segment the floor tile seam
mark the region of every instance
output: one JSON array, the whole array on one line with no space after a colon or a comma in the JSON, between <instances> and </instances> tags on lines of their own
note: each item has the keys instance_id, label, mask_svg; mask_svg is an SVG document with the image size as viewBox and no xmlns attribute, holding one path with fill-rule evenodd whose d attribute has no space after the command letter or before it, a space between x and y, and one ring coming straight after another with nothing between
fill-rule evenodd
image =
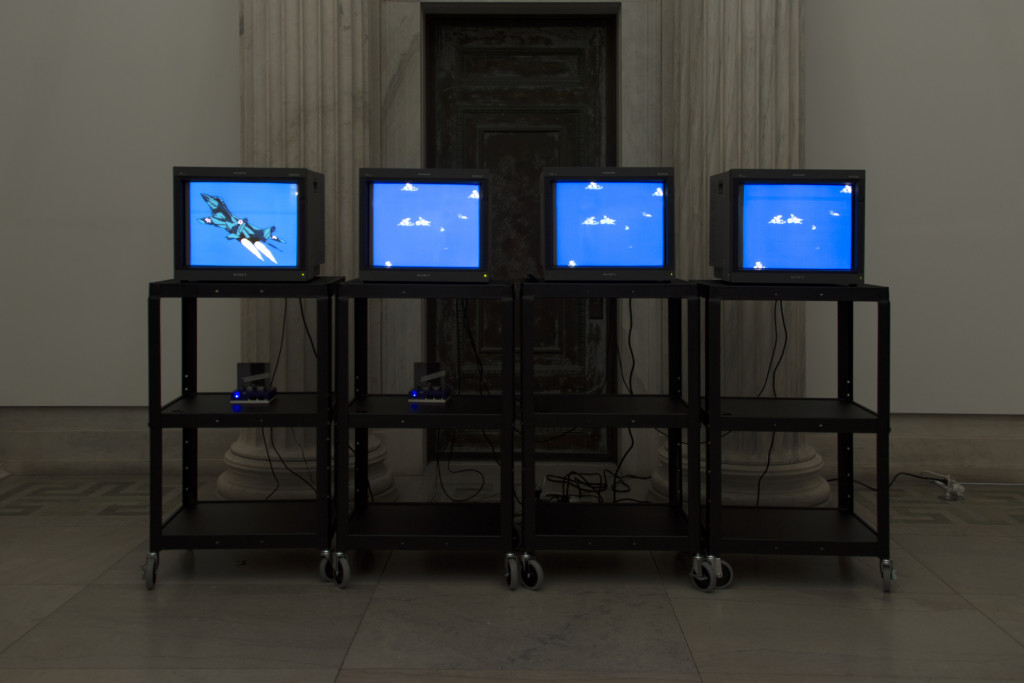
<instances>
[{"instance_id":1,"label":"floor tile seam","mask_svg":"<svg viewBox=\"0 0 1024 683\"><path fill-rule=\"evenodd\" d=\"M53 607L48 614L39 619L29 628L22 633L5 647L0 650L0 662L2 662L6 653L36 630L54 618L55 614L67 605L89 587L90 584L59 584L62 585L78 586L78 590L75 591L59 604Z\"/></svg>"},{"instance_id":2,"label":"floor tile seam","mask_svg":"<svg viewBox=\"0 0 1024 683\"><path fill-rule=\"evenodd\" d=\"M696 658L688 639L687 639L684 625L681 619L679 610L677 608L675 599L669 591L669 587L661 575L661 569L654 557L653 552L649 552L650 558L654 564L657 572L662 579L662 588L665 597L671 610L679 631L680 638L692 665L698 681L702 682L703 678ZM698 590L694 586L694 591Z\"/></svg>"},{"instance_id":3,"label":"floor tile seam","mask_svg":"<svg viewBox=\"0 0 1024 683\"><path fill-rule=\"evenodd\" d=\"M924 559L918 557L911 550L894 538L890 537L890 558L894 555L892 551L892 546L897 546L904 553L922 567L939 583L944 586L953 594L963 598L961 594L949 583L932 570ZM899 591L899 567L894 561L893 570L895 574L892 584L893 591ZM932 593L920 593L924 596Z\"/></svg>"},{"instance_id":4,"label":"floor tile seam","mask_svg":"<svg viewBox=\"0 0 1024 683\"><path fill-rule=\"evenodd\" d=\"M358 623L353 631L344 653L338 666L335 681L340 680L342 675L345 670L345 666L353 646L357 639L364 622L374 600L389 565L395 554L389 552L377 578L372 587L371 594L366 601L362 612L359 617ZM343 590L351 590L347 588Z\"/></svg>"},{"instance_id":5,"label":"floor tile seam","mask_svg":"<svg viewBox=\"0 0 1024 683\"><path fill-rule=\"evenodd\" d=\"M989 614L976 605L969 595L962 595L962 599L969 604L981 614L988 621L999 630L1006 634L1009 638L1020 646L1023 654L1024 652L1024 639L1016 636L1000 624L995 621ZM983 594L970 594L982 598ZM991 597L991 596L983 596L985 597Z\"/></svg>"}]
</instances>

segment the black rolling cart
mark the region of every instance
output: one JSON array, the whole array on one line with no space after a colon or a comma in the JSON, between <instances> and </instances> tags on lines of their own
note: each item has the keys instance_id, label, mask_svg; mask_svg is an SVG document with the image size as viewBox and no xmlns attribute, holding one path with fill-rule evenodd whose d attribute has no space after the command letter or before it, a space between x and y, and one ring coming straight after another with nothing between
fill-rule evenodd
<instances>
[{"instance_id":1,"label":"black rolling cart","mask_svg":"<svg viewBox=\"0 0 1024 683\"><path fill-rule=\"evenodd\" d=\"M350 571L346 551L358 549L377 550L473 550L503 552L507 566L516 544L513 528L514 317L514 289L512 283L408 283L366 282L358 280L337 285L335 388L340 398L335 440L338 457L335 473L338 583L344 587ZM501 391L492 395L456 395L440 405L410 403L408 395L368 393L368 299L465 299L498 300L501 306L502 336ZM438 429L500 429L500 493L498 502L373 502L368 480L368 431L373 428ZM352 364L354 377L349 378L349 306L354 307ZM353 500L349 503L348 458L353 460Z\"/></svg>"},{"instance_id":2,"label":"black rolling cart","mask_svg":"<svg viewBox=\"0 0 1024 683\"><path fill-rule=\"evenodd\" d=\"M148 297L150 476L150 548L142 567L144 581L149 589L155 586L160 551L167 549L312 548L320 551L320 574L329 575L330 545L334 529L330 490L330 432L333 419L331 381L332 315L331 297L337 278L321 278L299 283L209 283L172 280L150 283ZM232 405L232 387L216 393L197 392L198 341L197 303L200 298L298 298L315 300L317 349L316 390L311 392L281 392L267 405ZM261 428L265 427L315 428L316 432L316 497L306 500L218 501L198 500L198 428ZM181 299L181 395L165 405L161 403L161 343L160 314L162 299ZM182 505L165 517L162 507L163 469L162 431L166 429L182 430Z\"/></svg>"},{"instance_id":3,"label":"black rolling cart","mask_svg":"<svg viewBox=\"0 0 1024 683\"><path fill-rule=\"evenodd\" d=\"M702 418L707 430L707 500L705 512L706 552L713 569L708 578L694 581L698 588L709 591L732 582L732 568L720 559L723 553L878 556L884 591L889 592L895 574L890 556L888 478L889 468L890 312L888 288L878 286L734 284L717 281L698 282L705 305L705 400ZM838 344L837 396L833 398L772 398L722 397L721 392L722 302L751 300L836 302L837 310ZM837 494L835 506L823 508L783 508L722 505L722 434L729 431L796 432L837 433ZM877 305L877 410L871 411L853 400L854 302L869 302ZM874 519L864 519L854 510L854 433L874 434L876 438L876 477L877 501Z\"/></svg>"},{"instance_id":4,"label":"black rolling cart","mask_svg":"<svg viewBox=\"0 0 1024 683\"><path fill-rule=\"evenodd\" d=\"M687 497L682 496L682 447L685 438L691 456L698 451L700 428L698 410L700 390L700 367L699 300L695 284L675 280L671 282L524 282L521 291L521 366L522 402L523 552L519 569L522 585L535 590L543 583L543 571L533 552L546 549L591 550L667 550L688 551L696 557L699 550L700 457L687 457ZM660 395L598 394L577 395L534 394L535 299L542 298L664 299L667 303L667 393ZM667 503L538 502L533 494L536 484L535 429L571 427L634 428L661 428L668 433L669 499ZM683 301L686 305L685 356L683 350Z\"/></svg>"}]
</instances>

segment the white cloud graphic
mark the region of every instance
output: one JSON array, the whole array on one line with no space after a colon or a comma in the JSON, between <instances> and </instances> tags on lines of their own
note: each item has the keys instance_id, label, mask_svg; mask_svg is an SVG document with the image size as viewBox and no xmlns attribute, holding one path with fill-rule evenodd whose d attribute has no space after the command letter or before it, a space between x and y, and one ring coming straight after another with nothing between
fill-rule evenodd
<instances>
[{"instance_id":1,"label":"white cloud graphic","mask_svg":"<svg viewBox=\"0 0 1024 683\"><path fill-rule=\"evenodd\" d=\"M785 221L781 215L777 215L768 222L771 224L783 224L786 222Z\"/></svg>"},{"instance_id":2,"label":"white cloud graphic","mask_svg":"<svg viewBox=\"0 0 1024 683\"><path fill-rule=\"evenodd\" d=\"M432 222L428 220L421 217L419 217L417 221L416 220L415 225L420 226L430 226Z\"/></svg>"},{"instance_id":3,"label":"white cloud graphic","mask_svg":"<svg viewBox=\"0 0 1024 683\"><path fill-rule=\"evenodd\" d=\"M838 212L834 210L830 210L829 213L832 217L833 216L837 217L841 215Z\"/></svg>"},{"instance_id":4,"label":"white cloud graphic","mask_svg":"<svg viewBox=\"0 0 1024 683\"><path fill-rule=\"evenodd\" d=\"M598 224L595 218L596 217L591 216L582 222L582 224L587 225L596 225Z\"/></svg>"},{"instance_id":5,"label":"white cloud graphic","mask_svg":"<svg viewBox=\"0 0 1024 683\"><path fill-rule=\"evenodd\" d=\"M790 217L788 218L786 222L792 224L802 224L804 219L797 217L791 213Z\"/></svg>"},{"instance_id":6,"label":"white cloud graphic","mask_svg":"<svg viewBox=\"0 0 1024 683\"><path fill-rule=\"evenodd\" d=\"M478 190L474 189L468 197L468 198L473 199L480 199L480 194Z\"/></svg>"},{"instance_id":7,"label":"white cloud graphic","mask_svg":"<svg viewBox=\"0 0 1024 683\"><path fill-rule=\"evenodd\" d=\"M652 196L662 197L665 195L664 194L661 188L657 188L659 189L656 189Z\"/></svg>"},{"instance_id":8,"label":"white cloud graphic","mask_svg":"<svg viewBox=\"0 0 1024 683\"><path fill-rule=\"evenodd\" d=\"M461 214L457 214L458 218L465 220L469 219L468 218L467 216L460 213Z\"/></svg>"},{"instance_id":9,"label":"white cloud graphic","mask_svg":"<svg viewBox=\"0 0 1024 683\"><path fill-rule=\"evenodd\" d=\"M390 261L385 261L384 265L388 268L392 267L392 262Z\"/></svg>"},{"instance_id":10,"label":"white cloud graphic","mask_svg":"<svg viewBox=\"0 0 1024 683\"><path fill-rule=\"evenodd\" d=\"M597 181L593 181L588 185L587 185L585 189L588 190L600 190L604 187L600 185L595 182Z\"/></svg>"},{"instance_id":11,"label":"white cloud graphic","mask_svg":"<svg viewBox=\"0 0 1024 683\"><path fill-rule=\"evenodd\" d=\"M852 185L848 184L844 186L844 188L839 192L846 194L852 194Z\"/></svg>"},{"instance_id":12,"label":"white cloud graphic","mask_svg":"<svg viewBox=\"0 0 1024 683\"><path fill-rule=\"evenodd\" d=\"M610 218L606 215L604 215L602 219L600 221L601 224L614 224L616 223L615 219Z\"/></svg>"},{"instance_id":13,"label":"white cloud graphic","mask_svg":"<svg viewBox=\"0 0 1024 683\"><path fill-rule=\"evenodd\" d=\"M408 192L414 192L418 191L418 187L415 186L411 183L407 182L402 188L401 191Z\"/></svg>"},{"instance_id":14,"label":"white cloud graphic","mask_svg":"<svg viewBox=\"0 0 1024 683\"><path fill-rule=\"evenodd\" d=\"M759 270L765 269L765 267L762 262L758 261L756 263L755 261L754 269Z\"/></svg>"},{"instance_id":15,"label":"white cloud graphic","mask_svg":"<svg viewBox=\"0 0 1024 683\"><path fill-rule=\"evenodd\" d=\"M399 226L412 226L413 224L411 218L407 217L398 223Z\"/></svg>"},{"instance_id":16,"label":"white cloud graphic","mask_svg":"<svg viewBox=\"0 0 1024 683\"><path fill-rule=\"evenodd\" d=\"M568 265L571 269L572 268L576 267L577 263L573 260L569 260L571 261L568 261Z\"/></svg>"},{"instance_id":17,"label":"white cloud graphic","mask_svg":"<svg viewBox=\"0 0 1024 683\"><path fill-rule=\"evenodd\" d=\"M644 211L643 210L642 214L644 217L648 217L648 218L652 217L652 214L648 212Z\"/></svg>"},{"instance_id":18,"label":"white cloud graphic","mask_svg":"<svg viewBox=\"0 0 1024 683\"><path fill-rule=\"evenodd\" d=\"M630 228L627 224L625 227L625 230L629 230Z\"/></svg>"}]
</instances>

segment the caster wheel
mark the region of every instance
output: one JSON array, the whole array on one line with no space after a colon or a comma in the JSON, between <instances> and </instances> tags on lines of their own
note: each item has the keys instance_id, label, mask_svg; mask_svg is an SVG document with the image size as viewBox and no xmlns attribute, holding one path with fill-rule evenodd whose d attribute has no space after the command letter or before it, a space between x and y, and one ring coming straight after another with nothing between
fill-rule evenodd
<instances>
[{"instance_id":1,"label":"caster wheel","mask_svg":"<svg viewBox=\"0 0 1024 683\"><path fill-rule=\"evenodd\" d=\"M327 555L320 557L319 566L319 574L324 581L334 581L334 569Z\"/></svg>"},{"instance_id":2,"label":"caster wheel","mask_svg":"<svg viewBox=\"0 0 1024 683\"><path fill-rule=\"evenodd\" d=\"M882 559L880 562L880 569L883 585L883 591L886 593L890 593L892 589L892 582L896 577L895 569L890 559Z\"/></svg>"},{"instance_id":3,"label":"caster wheel","mask_svg":"<svg viewBox=\"0 0 1024 683\"><path fill-rule=\"evenodd\" d=\"M142 577L145 583L146 588L151 590L155 587L157 571L159 563L159 556L155 553L149 553L144 562L140 567L142 572Z\"/></svg>"},{"instance_id":4,"label":"caster wheel","mask_svg":"<svg viewBox=\"0 0 1024 683\"><path fill-rule=\"evenodd\" d=\"M703 592L713 592L716 587L716 578L710 561L705 560L700 560L699 562L695 561L693 569L691 571L691 579L695 587Z\"/></svg>"},{"instance_id":5,"label":"caster wheel","mask_svg":"<svg viewBox=\"0 0 1024 683\"><path fill-rule=\"evenodd\" d=\"M721 575L716 576L716 588L726 589L731 585L734 576L732 568L728 562L719 560Z\"/></svg>"},{"instance_id":6,"label":"caster wheel","mask_svg":"<svg viewBox=\"0 0 1024 683\"><path fill-rule=\"evenodd\" d=\"M334 570L334 581L339 588L345 588L348 584L351 574L351 569L346 555L342 553L336 553L335 559L336 563Z\"/></svg>"},{"instance_id":7,"label":"caster wheel","mask_svg":"<svg viewBox=\"0 0 1024 683\"><path fill-rule=\"evenodd\" d=\"M541 566L534 558L524 556L523 561L521 580L523 586L530 590L539 590L543 584L544 578L544 574Z\"/></svg>"},{"instance_id":8,"label":"caster wheel","mask_svg":"<svg viewBox=\"0 0 1024 683\"><path fill-rule=\"evenodd\" d=\"M520 571L518 558L514 554L510 554L505 557L504 576L507 587L511 591L515 591L520 582Z\"/></svg>"}]
</instances>

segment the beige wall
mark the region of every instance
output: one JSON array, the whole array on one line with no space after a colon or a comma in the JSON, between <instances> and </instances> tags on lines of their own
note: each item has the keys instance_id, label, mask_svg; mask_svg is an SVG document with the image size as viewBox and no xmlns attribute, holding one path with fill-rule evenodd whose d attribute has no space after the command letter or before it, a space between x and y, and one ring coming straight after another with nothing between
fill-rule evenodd
<instances>
[{"instance_id":1,"label":"beige wall","mask_svg":"<svg viewBox=\"0 0 1024 683\"><path fill-rule=\"evenodd\" d=\"M146 283L172 277L170 177L172 165L237 164L240 155L238 6L234 0L88 0L8 0L0 4L0 203L0 311L1 405L143 405L146 401ZM221 383L221 373L232 386L238 346L237 302L203 303L203 317L224 320L220 333L204 336L200 384ZM176 319L165 314L171 348L176 348ZM177 394L173 363L164 382Z\"/></svg>"},{"instance_id":2,"label":"beige wall","mask_svg":"<svg viewBox=\"0 0 1024 683\"><path fill-rule=\"evenodd\" d=\"M146 399L145 284L171 276L169 170L175 164L233 164L240 155L238 4L232 0L13 0L0 4L0 150L0 283L6 292L0 303L3 405L143 405ZM1024 4L1016 0L814 0L806 4L807 166L863 166L869 174L868 279L893 287L893 409L900 412L1024 414L1019 340L1024 332L1014 267L1024 244L1024 232L1011 204L1022 181L1024 96L1019 69L1024 51L1014 32L1024 23ZM207 337L200 375L204 388L230 384L237 355L237 307L227 301L222 308L201 306L207 317L228 319ZM827 351L831 322L812 324L815 311L809 310L808 385L825 392L834 374ZM169 340L174 341L173 316L166 316Z\"/></svg>"},{"instance_id":3,"label":"beige wall","mask_svg":"<svg viewBox=\"0 0 1024 683\"><path fill-rule=\"evenodd\" d=\"M1024 43L1020 40L1024 3L1017 0L815 0L806 3L806 164L810 167L854 167L868 170L866 279L892 287L892 408L894 412L1024 414L1024 364L1020 341L1024 334L1024 308L1020 303L1020 260L1024 250L1020 189L1024 184L1024 77ZM808 309L808 387L821 393L834 385L834 371L828 361L834 319ZM870 315L857 318L867 334L874 330ZM856 385L867 390L870 378L859 374Z\"/></svg>"}]
</instances>

